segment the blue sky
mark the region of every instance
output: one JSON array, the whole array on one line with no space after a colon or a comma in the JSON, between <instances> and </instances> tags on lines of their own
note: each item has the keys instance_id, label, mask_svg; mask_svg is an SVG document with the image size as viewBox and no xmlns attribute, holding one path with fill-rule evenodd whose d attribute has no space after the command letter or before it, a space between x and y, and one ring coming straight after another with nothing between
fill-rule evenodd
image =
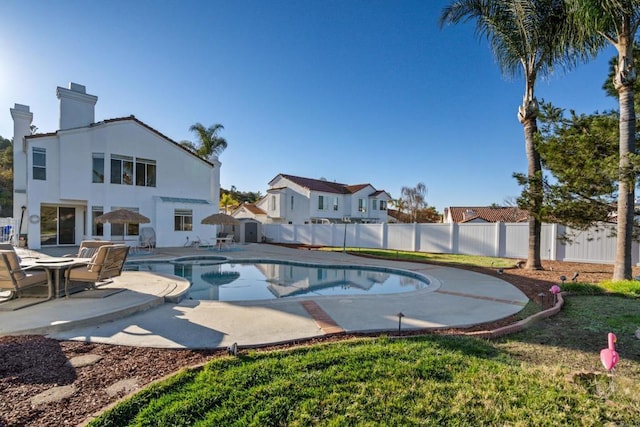
<instances>
[{"instance_id":1,"label":"blue sky","mask_svg":"<svg viewBox=\"0 0 640 427\"><path fill-rule=\"evenodd\" d=\"M438 28L438 17L449 0L343 0L131 1L5 0L0 5L0 103L6 112L0 115L0 136L11 138L13 130L9 109L16 103L29 105L40 133L57 130L58 113L57 86L67 87L70 81L85 85L89 94L97 95L96 120L133 115L176 141L196 139L188 129L194 122L223 124L229 146L222 154L221 185L226 188L265 193L268 183L278 172L351 184L370 183L398 198L402 186L427 185L427 203L442 212L444 207L499 204L520 194L512 172L526 172L523 130L516 116L525 85L520 77L503 77L485 41L477 39L471 24ZM613 108L618 104L601 90L613 50L607 49L595 60L566 73L561 72L537 83L537 97L585 114Z\"/></svg>"}]
</instances>

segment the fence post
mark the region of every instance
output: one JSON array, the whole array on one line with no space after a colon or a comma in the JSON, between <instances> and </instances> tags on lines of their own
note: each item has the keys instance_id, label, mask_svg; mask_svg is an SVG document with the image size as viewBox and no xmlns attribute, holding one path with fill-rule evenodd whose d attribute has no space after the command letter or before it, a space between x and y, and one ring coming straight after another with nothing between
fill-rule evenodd
<instances>
[{"instance_id":1,"label":"fence post","mask_svg":"<svg viewBox=\"0 0 640 427\"><path fill-rule=\"evenodd\" d=\"M380 249L387 249L388 241L388 224L386 223L381 223L381 240Z\"/></svg>"},{"instance_id":2,"label":"fence post","mask_svg":"<svg viewBox=\"0 0 640 427\"><path fill-rule=\"evenodd\" d=\"M495 223L494 248L494 257L500 257L501 255L500 245L501 237L502 223L499 221Z\"/></svg>"}]
</instances>

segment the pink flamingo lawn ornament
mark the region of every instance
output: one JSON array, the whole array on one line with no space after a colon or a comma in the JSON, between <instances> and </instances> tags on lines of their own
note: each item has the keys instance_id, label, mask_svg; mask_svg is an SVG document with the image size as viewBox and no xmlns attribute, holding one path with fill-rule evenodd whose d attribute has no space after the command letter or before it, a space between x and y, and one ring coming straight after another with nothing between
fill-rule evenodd
<instances>
[{"instance_id":1,"label":"pink flamingo lawn ornament","mask_svg":"<svg viewBox=\"0 0 640 427\"><path fill-rule=\"evenodd\" d=\"M615 367L619 360L619 355L615 349L615 345L617 338L615 334L608 332L608 348L602 349L600 355L601 360L604 367L607 371L611 372Z\"/></svg>"},{"instance_id":2,"label":"pink flamingo lawn ornament","mask_svg":"<svg viewBox=\"0 0 640 427\"><path fill-rule=\"evenodd\" d=\"M555 307L555 305L557 301L557 296L561 291L561 290L560 286L556 285L553 285L549 290L553 295L553 303Z\"/></svg>"}]
</instances>

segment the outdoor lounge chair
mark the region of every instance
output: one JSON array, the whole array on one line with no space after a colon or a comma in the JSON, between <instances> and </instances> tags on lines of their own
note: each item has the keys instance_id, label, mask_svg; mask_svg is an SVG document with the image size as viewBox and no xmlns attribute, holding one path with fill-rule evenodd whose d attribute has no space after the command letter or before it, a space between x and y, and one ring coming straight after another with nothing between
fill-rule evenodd
<instances>
[{"instance_id":1,"label":"outdoor lounge chair","mask_svg":"<svg viewBox=\"0 0 640 427\"><path fill-rule=\"evenodd\" d=\"M88 288L95 289L98 283L120 276L122 272L129 250L129 246L125 245L104 245L99 247L96 253L88 264L69 268L65 273L65 294L68 298L68 287L71 282L86 282L90 284Z\"/></svg>"},{"instance_id":2,"label":"outdoor lounge chair","mask_svg":"<svg viewBox=\"0 0 640 427\"><path fill-rule=\"evenodd\" d=\"M98 248L102 246L109 245L113 245L113 242L106 240L83 240L80 244L77 254L65 254L64 257L92 258L96 253Z\"/></svg>"},{"instance_id":3,"label":"outdoor lounge chair","mask_svg":"<svg viewBox=\"0 0 640 427\"><path fill-rule=\"evenodd\" d=\"M156 245L156 236L155 231L153 227L141 227L140 229L138 247L142 249L147 249L150 253Z\"/></svg>"},{"instance_id":4,"label":"outdoor lounge chair","mask_svg":"<svg viewBox=\"0 0 640 427\"><path fill-rule=\"evenodd\" d=\"M14 250L0 250L0 290L10 290L9 298L20 297L20 292L26 289L38 286L48 286L48 299L52 299L53 293L50 276L47 271L23 269L20 265L19 258Z\"/></svg>"}]
</instances>

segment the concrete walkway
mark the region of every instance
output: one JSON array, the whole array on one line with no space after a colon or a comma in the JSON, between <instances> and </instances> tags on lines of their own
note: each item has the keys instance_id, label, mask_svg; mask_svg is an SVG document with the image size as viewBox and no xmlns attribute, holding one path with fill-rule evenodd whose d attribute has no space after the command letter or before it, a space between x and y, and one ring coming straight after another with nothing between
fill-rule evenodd
<instances>
[{"instance_id":1,"label":"concrete walkway","mask_svg":"<svg viewBox=\"0 0 640 427\"><path fill-rule=\"evenodd\" d=\"M521 291L499 278L459 269L415 263L367 259L338 252L300 250L265 244L242 245L235 250L218 252L200 248L160 248L150 255L140 254L132 256L128 260L154 259L159 260L187 256L223 256L233 260L269 259L335 265L375 266L410 271L426 276L432 284L427 289L391 295L298 297L264 301L226 302L183 299L176 303L188 289L189 283L183 279L141 272L126 272L105 288L126 289L104 298L78 294L68 299L56 299L13 311L0 311L0 335L41 334L60 340L76 340L123 345L168 348L224 348L236 343L241 348L306 339L339 332L398 331L398 313L403 313L402 329L444 328L465 326L492 321L512 315L523 309L529 300ZM52 248L46 254L55 256L74 251L68 248ZM46 256L37 252L34 256Z\"/></svg>"}]
</instances>

